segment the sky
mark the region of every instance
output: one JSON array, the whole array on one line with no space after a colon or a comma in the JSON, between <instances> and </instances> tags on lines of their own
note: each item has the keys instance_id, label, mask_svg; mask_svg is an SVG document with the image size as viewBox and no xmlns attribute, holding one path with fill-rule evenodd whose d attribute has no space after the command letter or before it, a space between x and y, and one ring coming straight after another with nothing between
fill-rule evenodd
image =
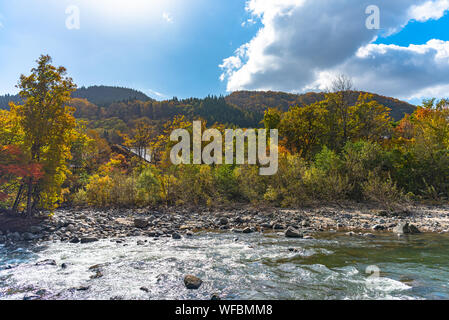
<instances>
[{"instance_id":1,"label":"sky","mask_svg":"<svg viewBox=\"0 0 449 320\"><path fill-rule=\"evenodd\" d=\"M209 94L225 94L237 90L272 90L298 93L325 90L337 75L344 74L351 78L356 89L374 92L418 103L425 97L449 97L449 0L182 0L0 0L0 94L17 93L16 85L20 75L29 73L40 54L51 54L55 65L64 65L78 86L103 85L122 86L137 89L158 100L172 98L203 97Z\"/></svg>"}]
</instances>

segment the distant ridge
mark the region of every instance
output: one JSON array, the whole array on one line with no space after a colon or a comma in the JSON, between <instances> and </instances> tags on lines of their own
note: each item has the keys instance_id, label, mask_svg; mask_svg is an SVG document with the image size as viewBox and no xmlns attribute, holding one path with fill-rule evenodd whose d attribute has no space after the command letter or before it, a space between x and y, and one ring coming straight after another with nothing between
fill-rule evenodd
<instances>
[{"instance_id":1,"label":"distant ridge","mask_svg":"<svg viewBox=\"0 0 449 320\"><path fill-rule=\"evenodd\" d=\"M226 97L227 103L238 106L245 111L257 113L261 113L268 108L278 107L284 111L288 111L289 107L298 105L303 106L311 104L325 99L325 93L321 92L320 93L312 92L301 94L294 94L282 92L268 91L236 91ZM373 100L391 109L391 115L395 120L399 120L403 118L405 114L412 114L416 108L416 106L400 100L371 93L373 96ZM368 92L360 91L351 91L348 103L350 104L354 104L360 95Z\"/></svg>"},{"instance_id":2,"label":"distant ridge","mask_svg":"<svg viewBox=\"0 0 449 320\"><path fill-rule=\"evenodd\" d=\"M99 106L105 106L110 104L114 102L135 100L146 101L153 100L145 94L139 91L132 89L122 87L106 86L92 86L90 87L82 87L72 94L73 99L74 98L86 99L90 102Z\"/></svg>"},{"instance_id":3,"label":"distant ridge","mask_svg":"<svg viewBox=\"0 0 449 320\"><path fill-rule=\"evenodd\" d=\"M106 106L116 102L136 100L144 101L148 101L153 100L143 93L139 91L132 89L122 87L108 86L91 86L89 87L82 87L76 90L72 95L73 98L87 99L90 102L99 106ZM12 101L16 103L20 103L21 99L18 95L5 95L0 97L0 109L8 109L9 102Z\"/></svg>"},{"instance_id":4,"label":"distant ridge","mask_svg":"<svg viewBox=\"0 0 449 320\"><path fill-rule=\"evenodd\" d=\"M182 100L175 99L163 101L157 101L137 90L119 87L107 86L92 86L87 88L82 87L73 94L73 98L84 99L103 110L102 112L89 110L95 115L95 119L105 117L118 117L126 121L144 116L156 120L167 119L180 114L200 116L212 123L232 123L240 125L257 125L263 118L264 111L269 108L279 108L285 112L292 106L305 106L325 99L325 93L310 92L303 94L297 94L269 91L240 91L234 92L227 96L218 98L208 97L202 99L194 98ZM417 106L397 99L376 94L372 94L375 101L391 109L391 116L396 121L402 119L404 115L413 113ZM9 101L20 102L20 96L5 95L0 97L0 109L7 109ZM360 95L367 92L359 91L350 91L348 104L354 104ZM132 102L137 100L152 105L151 112L144 111L145 107L132 106ZM93 115L85 114L79 109L78 116L90 118Z\"/></svg>"}]
</instances>

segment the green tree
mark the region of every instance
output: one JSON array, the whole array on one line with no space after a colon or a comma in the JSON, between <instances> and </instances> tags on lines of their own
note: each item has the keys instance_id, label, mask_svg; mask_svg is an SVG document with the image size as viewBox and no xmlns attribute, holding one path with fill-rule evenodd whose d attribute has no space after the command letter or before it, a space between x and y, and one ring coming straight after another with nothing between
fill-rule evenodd
<instances>
[{"instance_id":1,"label":"green tree","mask_svg":"<svg viewBox=\"0 0 449 320\"><path fill-rule=\"evenodd\" d=\"M325 124L325 118L328 111L326 109L322 101L308 106L302 107L297 106L292 108L287 112L283 114L279 126L279 133L283 140L282 142L286 148L293 152L299 152L306 157L311 157L312 152L319 151L320 147L328 129Z\"/></svg>"}]
</instances>

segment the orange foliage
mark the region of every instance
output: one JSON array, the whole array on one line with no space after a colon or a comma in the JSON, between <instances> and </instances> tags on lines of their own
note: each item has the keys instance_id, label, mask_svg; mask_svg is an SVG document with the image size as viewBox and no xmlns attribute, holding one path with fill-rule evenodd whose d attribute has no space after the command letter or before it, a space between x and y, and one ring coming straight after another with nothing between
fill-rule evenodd
<instances>
[{"instance_id":1,"label":"orange foliage","mask_svg":"<svg viewBox=\"0 0 449 320\"><path fill-rule=\"evenodd\" d=\"M0 187L7 183L17 181L17 179L27 179L31 178L34 184L43 177L42 165L28 162L22 151L18 146L12 145L8 145L6 146L0 146ZM5 200L8 196L8 194L0 190L0 201Z\"/></svg>"}]
</instances>

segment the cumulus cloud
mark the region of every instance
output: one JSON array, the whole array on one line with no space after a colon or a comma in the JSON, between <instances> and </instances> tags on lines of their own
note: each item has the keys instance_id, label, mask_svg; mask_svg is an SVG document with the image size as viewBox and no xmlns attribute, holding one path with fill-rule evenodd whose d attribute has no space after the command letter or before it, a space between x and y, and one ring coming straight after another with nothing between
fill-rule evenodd
<instances>
[{"instance_id":1,"label":"cumulus cloud","mask_svg":"<svg viewBox=\"0 0 449 320\"><path fill-rule=\"evenodd\" d=\"M381 30L370 30L365 27L368 16L364 11L373 1L333 0L248 0L246 7L251 16L260 20L262 27L251 41L241 46L234 55L223 60L221 80L226 81L228 91L243 90L279 90L293 92L301 92L325 88L332 76L338 73L344 73L352 77L357 88L402 97L420 92L434 92L438 86L445 86L444 78L449 74L448 53L448 42L433 40L424 45L403 47L392 45L377 45L373 43L379 35L398 32L411 20L424 21L441 18L449 8L449 0L413 0L377 1L380 10Z\"/></svg>"},{"instance_id":2,"label":"cumulus cloud","mask_svg":"<svg viewBox=\"0 0 449 320\"><path fill-rule=\"evenodd\" d=\"M449 0L437 0L433 1L428 1L422 4L418 5L413 5L409 10L409 15L410 19L413 19L417 21L424 22L431 19L437 20L444 16L449 7Z\"/></svg>"}]
</instances>

